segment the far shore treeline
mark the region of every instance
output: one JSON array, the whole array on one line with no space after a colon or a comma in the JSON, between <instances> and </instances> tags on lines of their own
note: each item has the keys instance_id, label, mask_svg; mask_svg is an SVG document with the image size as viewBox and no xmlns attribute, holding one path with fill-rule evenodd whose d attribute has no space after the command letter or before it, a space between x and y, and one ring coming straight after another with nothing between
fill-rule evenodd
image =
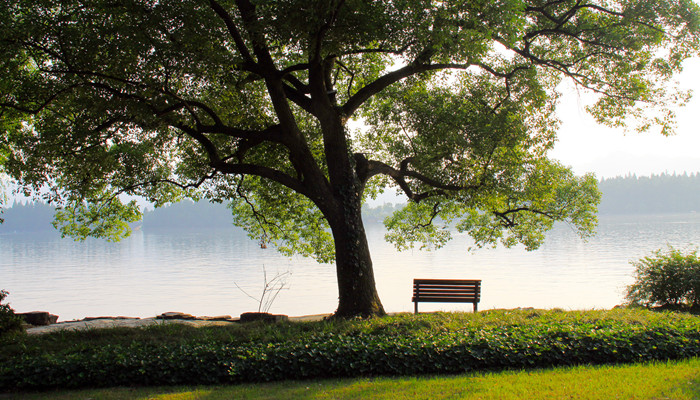
<instances>
[{"instance_id":1,"label":"far shore treeline","mask_svg":"<svg viewBox=\"0 0 700 400\"><path fill-rule=\"evenodd\" d=\"M603 195L599 209L599 214L654 214L700 212L700 173L669 174L665 174L638 177L634 175L604 179L599 182L598 186Z\"/></svg>"},{"instance_id":2,"label":"far shore treeline","mask_svg":"<svg viewBox=\"0 0 700 400\"><path fill-rule=\"evenodd\" d=\"M599 188L603 195L599 208L599 215L669 214L678 213L700 212L700 173L664 174L645 176L628 175L623 177L604 178L599 181ZM232 215L225 205L205 202L197 203L185 201L156 209L147 207L142 222L135 225L147 230L189 228L225 228L232 227ZM5 221L0 227L0 233L33 232L53 229L51 224L55 208L44 203L16 201L1 214ZM365 205L363 209L363 217L367 223L378 223L402 205L389 203L372 207Z\"/></svg>"}]
</instances>

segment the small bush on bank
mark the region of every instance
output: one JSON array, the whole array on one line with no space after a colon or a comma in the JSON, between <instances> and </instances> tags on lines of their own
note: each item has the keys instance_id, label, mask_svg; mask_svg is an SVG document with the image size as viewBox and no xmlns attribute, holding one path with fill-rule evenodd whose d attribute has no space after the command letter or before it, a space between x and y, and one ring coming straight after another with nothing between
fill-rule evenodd
<instances>
[{"instance_id":1,"label":"small bush on bank","mask_svg":"<svg viewBox=\"0 0 700 400\"><path fill-rule=\"evenodd\" d=\"M91 338L104 336L97 331L66 335L49 335L39 338L25 337L10 345L27 351L10 351L10 356L0 356L0 390L135 385L210 384L339 377L434 374L507 369L518 369L585 364L605 364L686 358L700 355L700 317L685 314L657 313L641 310L623 310L576 312L530 310L490 311L475 314L449 314L401 315L364 321L323 322L310 324L291 323L266 327L259 325L234 327L220 335L212 334L217 328L194 332L187 328L188 338L179 341L157 336L175 334L175 329L149 329L150 340L114 339L112 344L97 345ZM276 327L283 333L278 335L260 334ZM62 346L47 346L58 341Z\"/></svg>"},{"instance_id":2,"label":"small bush on bank","mask_svg":"<svg viewBox=\"0 0 700 400\"><path fill-rule=\"evenodd\" d=\"M22 321L20 317L15 314L13 309L7 304L2 304L3 301L9 293L4 290L0 290L0 338L23 331Z\"/></svg>"},{"instance_id":3,"label":"small bush on bank","mask_svg":"<svg viewBox=\"0 0 700 400\"><path fill-rule=\"evenodd\" d=\"M700 259L695 251L685 253L670 246L666 251L658 250L636 262L632 263L636 268L635 273L635 283L628 287L626 298L632 304L650 307L658 306L663 307L684 308L700 307Z\"/></svg>"}]
</instances>

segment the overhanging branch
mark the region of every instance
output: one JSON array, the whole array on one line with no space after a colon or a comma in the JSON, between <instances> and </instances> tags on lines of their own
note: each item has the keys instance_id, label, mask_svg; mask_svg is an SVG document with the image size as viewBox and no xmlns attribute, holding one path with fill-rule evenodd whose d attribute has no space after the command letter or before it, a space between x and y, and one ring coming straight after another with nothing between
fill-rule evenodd
<instances>
[{"instance_id":1,"label":"overhanging branch","mask_svg":"<svg viewBox=\"0 0 700 400\"><path fill-rule=\"evenodd\" d=\"M432 64L412 63L395 71L386 74L365 86L353 95L342 107L343 114L350 117L363 103L373 96L395 83L413 75L424 72L448 69L466 69L473 65L469 64L452 63L440 64Z\"/></svg>"},{"instance_id":2,"label":"overhanging branch","mask_svg":"<svg viewBox=\"0 0 700 400\"><path fill-rule=\"evenodd\" d=\"M518 225L515 221L514 216L510 216L511 214L516 215L521 212L529 212L541 215L551 219L555 219L555 217L549 213L539 210L528 207L520 207L518 208L510 209L502 212L496 211L491 212L499 218L500 218L504 227L509 228L514 227Z\"/></svg>"},{"instance_id":3,"label":"overhanging branch","mask_svg":"<svg viewBox=\"0 0 700 400\"><path fill-rule=\"evenodd\" d=\"M222 20L225 24L230 34L233 39L237 49L245 61L251 66L255 64L255 62L244 41L233 19L226 9L224 9L216 0L210 0L210 6Z\"/></svg>"},{"instance_id":4,"label":"overhanging branch","mask_svg":"<svg viewBox=\"0 0 700 400\"><path fill-rule=\"evenodd\" d=\"M211 166L218 171L226 174L247 175L251 175L269 179L282 185L309 198L313 198L313 195L300 180L278 170L268 167L259 165L244 163L230 163L225 161L211 162Z\"/></svg>"},{"instance_id":5,"label":"overhanging branch","mask_svg":"<svg viewBox=\"0 0 700 400\"><path fill-rule=\"evenodd\" d=\"M406 158L401 164L400 169L394 168L382 162L373 160L365 160L367 166L363 171L361 178L365 181L376 175L382 174L390 177L402 189L409 199L418 202L428 198L440 196L447 196L451 192L465 191L478 189L482 185L461 185L444 183L417 172L408 168L411 160ZM420 193L415 193L406 178L412 178L432 188L433 189ZM355 154L356 160L364 158L364 156L360 154Z\"/></svg>"}]
</instances>

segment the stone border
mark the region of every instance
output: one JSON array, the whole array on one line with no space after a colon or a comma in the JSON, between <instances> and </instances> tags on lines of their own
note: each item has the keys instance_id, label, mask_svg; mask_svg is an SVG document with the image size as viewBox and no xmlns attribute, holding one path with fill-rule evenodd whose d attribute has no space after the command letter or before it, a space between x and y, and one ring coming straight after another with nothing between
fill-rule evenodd
<instances>
[{"instance_id":1,"label":"stone border","mask_svg":"<svg viewBox=\"0 0 700 400\"><path fill-rule=\"evenodd\" d=\"M149 318L127 317L122 316L116 317L88 317L81 320L59 322L55 324L43 326L33 326L26 329L27 334L38 334L49 333L64 330L72 331L77 330L110 328L121 327L127 327L131 328L174 323L189 325L194 327L211 326L226 326L231 324L240 322L238 318L232 318L229 316L207 317L195 317L188 314L171 312L154 317ZM295 317L288 317L288 321L298 322L321 321L332 314L319 314L317 315L311 315Z\"/></svg>"}]
</instances>

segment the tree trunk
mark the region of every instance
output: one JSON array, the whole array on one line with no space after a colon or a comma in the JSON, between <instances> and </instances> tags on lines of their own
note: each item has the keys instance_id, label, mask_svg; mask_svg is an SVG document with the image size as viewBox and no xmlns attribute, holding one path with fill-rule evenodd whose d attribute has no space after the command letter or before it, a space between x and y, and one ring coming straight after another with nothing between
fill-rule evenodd
<instances>
[{"instance_id":1,"label":"tree trunk","mask_svg":"<svg viewBox=\"0 0 700 400\"><path fill-rule=\"evenodd\" d=\"M311 68L309 81L312 89L312 96L323 134L326 160L328 166L329 186L330 191L316 200L328 221L333 234L336 256L336 267L339 297L339 304L335 316L340 317L352 317L356 316L367 317L385 314L376 289L371 258L365 231L361 217L361 206L364 184L358 176L354 158L350 150L344 119L328 96L329 87L325 85L323 69L319 64L317 68ZM330 199L330 204L322 204Z\"/></svg>"},{"instance_id":2,"label":"tree trunk","mask_svg":"<svg viewBox=\"0 0 700 400\"><path fill-rule=\"evenodd\" d=\"M338 308L335 315L339 317L350 317L359 316L364 317L385 315L384 309L379 298L376 288L372 263L365 230L361 218L361 206L358 195L350 196L353 200L344 202L343 214L330 221L335 244L337 277L339 300Z\"/></svg>"}]
</instances>

